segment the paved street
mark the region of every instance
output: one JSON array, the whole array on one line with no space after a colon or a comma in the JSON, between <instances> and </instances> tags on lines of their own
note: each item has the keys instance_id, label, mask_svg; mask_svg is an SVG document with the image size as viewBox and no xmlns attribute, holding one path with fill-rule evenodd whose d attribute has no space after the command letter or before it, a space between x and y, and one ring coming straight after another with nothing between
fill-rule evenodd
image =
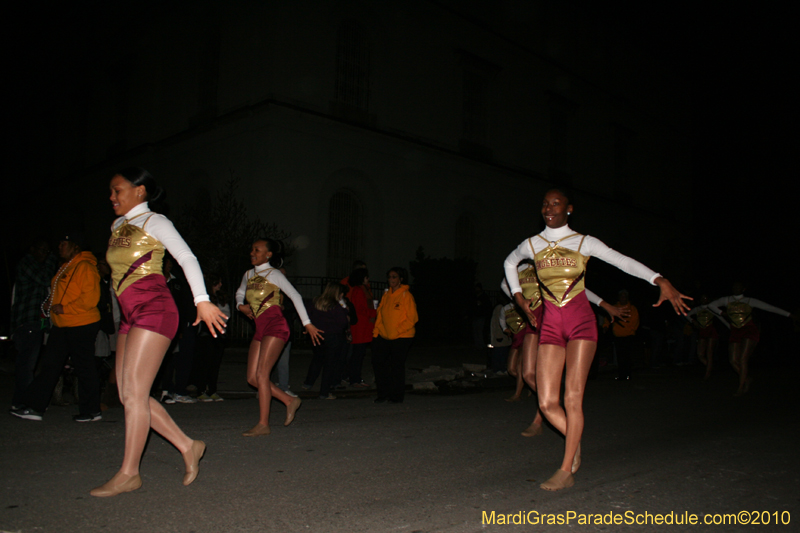
<instances>
[{"instance_id":1,"label":"paved street","mask_svg":"<svg viewBox=\"0 0 800 533\"><path fill-rule=\"evenodd\" d=\"M665 526L579 525L576 517L567 525L535 526L483 525L482 518L521 512L533 521L541 513L656 514L693 514L765 511L760 520L791 517L791 526L753 527L759 531L796 531L800 518L800 470L797 459L798 427L796 369L763 368L747 397L734 398L735 378L724 364L710 382L703 382L693 366L642 373L630 382L619 383L606 373L589 382L585 404L587 424L583 442L584 460L573 489L550 494L538 488L559 466L564 440L549 429L541 437L525 438L519 434L533 419L534 399L508 404L509 387L462 395L409 394L402 405L373 404L371 396L362 394L329 401L307 398L290 428L283 427L284 406L273 401L270 437L245 438L240 435L257 421L257 402L251 395L233 393L245 390L243 354L237 353L225 358L221 388L231 393L225 402L168 406L170 413L191 437L205 440L209 447L197 481L190 487L181 486L183 465L180 454L156 434L151 436L142 464L143 488L108 500L89 497L88 491L113 476L121 462L124 433L122 409L106 410L102 422L77 424L70 419L77 407L50 407L43 422L23 421L7 415L0 416L0 531L27 532L73 531L176 532L407 532L550 531L745 531L751 526ZM458 349L418 347L408 366L454 363ZM309 356L299 353L293 361L293 389L299 387ZM10 401L11 375L0 374L4 406Z\"/></svg>"}]
</instances>

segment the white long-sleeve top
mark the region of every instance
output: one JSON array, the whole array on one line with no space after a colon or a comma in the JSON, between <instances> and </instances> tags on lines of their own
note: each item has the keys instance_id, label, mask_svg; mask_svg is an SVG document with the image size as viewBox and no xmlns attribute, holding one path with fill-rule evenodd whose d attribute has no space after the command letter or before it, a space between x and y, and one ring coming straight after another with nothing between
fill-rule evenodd
<instances>
[{"instance_id":1,"label":"white long-sleeve top","mask_svg":"<svg viewBox=\"0 0 800 533\"><path fill-rule=\"evenodd\" d=\"M294 304L299 317L304 327L311 323L306 310L301 296L291 284L284 274L278 270L271 267L267 264L263 264L249 270L244 274L240 285L236 292L236 303L237 307L244 304L248 281L257 274L263 277L276 286L286 295L291 299Z\"/></svg>"},{"instance_id":2,"label":"white long-sleeve top","mask_svg":"<svg viewBox=\"0 0 800 533\"><path fill-rule=\"evenodd\" d=\"M587 288L584 289L584 290L589 301L595 305L599 307L603 299L596 294ZM513 299L513 295L511 294L509 286L505 278L501 281L501 289L509 298ZM528 264L524 264L520 267L528 268ZM521 271L524 268L520 268Z\"/></svg>"},{"instance_id":3,"label":"white long-sleeve top","mask_svg":"<svg viewBox=\"0 0 800 533\"><path fill-rule=\"evenodd\" d=\"M150 216L142 216L131 222L132 218L150 211L146 201L131 209L124 215L116 219L112 225L112 232L120 227L126 220L131 224L143 229L163 244L168 251L183 270L192 291L195 305L201 302L210 300L207 293L201 268L196 257L169 219L163 215L154 213Z\"/></svg>"},{"instance_id":4,"label":"white long-sleeve top","mask_svg":"<svg viewBox=\"0 0 800 533\"><path fill-rule=\"evenodd\" d=\"M735 302L743 302L747 304L751 307L760 309L786 317L790 317L792 313L776 307L754 298L745 297L743 294L719 298L708 304L708 308L717 315L721 315L721 307L725 307L729 304Z\"/></svg>"},{"instance_id":5,"label":"white long-sleeve top","mask_svg":"<svg viewBox=\"0 0 800 533\"><path fill-rule=\"evenodd\" d=\"M582 234L560 241L559 246L575 251L580 247L580 253L585 256L596 257L622 270L627 273L645 280L654 285L654 280L660 275L639 262L612 249L596 238L587 235L581 244ZM534 236L530 240L534 246L532 251L528 239L524 240L516 249L509 254L504 263L506 278L513 295L521 291L517 273L517 269L520 262L526 259L534 260L534 255L547 247L548 243L557 241L576 232L566 225L559 228L547 228L539 234L546 240Z\"/></svg>"}]
</instances>

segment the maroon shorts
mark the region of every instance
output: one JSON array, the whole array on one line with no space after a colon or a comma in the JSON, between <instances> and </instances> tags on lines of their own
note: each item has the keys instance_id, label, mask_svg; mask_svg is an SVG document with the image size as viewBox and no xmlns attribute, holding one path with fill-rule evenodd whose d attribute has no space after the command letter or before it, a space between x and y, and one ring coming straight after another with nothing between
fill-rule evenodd
<instances>
[{"instance_id":1,"label":"maroon shorts","mask_svg":"<svg viewBox=\"0 0 800 533\"><path fill-rule=\"evenodd\" d=\"M167 286L164 276L152 273L137 281L125 289L118 299L122 316L118 334L127 334L133 327L155 332L173 340L178 329L179 323L178 311L174 300Z\"/></svg>"},{"instance_id":2,"label":"maroon shorts","mask_svg":"<svg viewBox=\"0 0 800 533\"><path fill-rule=\"evenodd\" d=\"M275 337L287 342L290 338L290 330L287 322L283 315L280 306L274 304L255 319L255 332L253 340L260 342L265 336Z\"/></svg>"},{"instance_id":3,"label":"maroon shorts","mask_svg":"<svg viewBox=\"0 0 800 533\"><path fill-rule=\"evenodd\" d=\"M705 339L718 339L718 333L714 325L710 323L710 325L704 328L698 330L698 339L702 340Z\"/></svg>"},{"instance_id":4,"label":"maroon shorts","mask_svg":"<svg viewBox=\"0 0 800 533\"><path fill-rule=\"evenodd\" d=\"M751 321L740 328L732 327L730 332L729 343L739 343L746 339L748 339L757 342L760 340L760 332L757 326Z\"/></svg>"},{"instance_id":5,"label":"maroon shorts","mask_svg":"<svg viewBox=\"0 0 800 533\"><path fill-rule=\"evenodd\" d=\"M527 331L530 329L527 324L523 328L513 335L512 340L511 349L517 349L521 347L525 336Z\"/></svg>"},{"instance_id":6,"label":"maroon shorts","mask_svg":"<svg viewBox=\"0 0 800 533\"><path fill-rule=\"evenodd\" d=\"M546 300L544 302L544 319L540 329L539 345L550 344L565 347L569 340L589 340L597 342L598 338L596 318L586 295L583 291L563 307L559 307Z\"/></svg>"}]
</instances>

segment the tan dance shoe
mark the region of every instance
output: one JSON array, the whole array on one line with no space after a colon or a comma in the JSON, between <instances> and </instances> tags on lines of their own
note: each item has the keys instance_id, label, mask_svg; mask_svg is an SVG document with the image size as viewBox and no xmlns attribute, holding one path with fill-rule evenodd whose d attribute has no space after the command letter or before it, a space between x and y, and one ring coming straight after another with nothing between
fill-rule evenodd
<instances>
[{"instance_id":1,"label":"tan dance shoe","mask_svg":"<svg viewBox=\"0 0 800 533\"><path fill-rule=\"evenodd\" d=\"M550 491L556 491L568 488L574 486L574 478L572 474L563 470L558 469L554 475L548 480L540 485L542 489Z\"/></svg>"},{"instance_id":2,"label":"tan dance shoe","mask_svg":"<svg viewBox=\"0 0 800 533\"><path fill-rule=\"evenodd\" d=\"M301 399L295 396L287 407L287 412L285 421L283 426L289 426L294 419L297 411L300 407L302 403Z\"/></svg>"},{"instance_id":3,"label":"tan dance shoe","mask_svg":"<svg viewBox=\"0 0 800 533\"><path fill-rule=\"evenodd\" d=\"M142 486L142 480L139 474L131 476L119 472L104 484L91 490L90 495L97 497L111 497L119 494L136 490Z\"/></svg>"},{"instance_id":4,"label":"tan dance shoe","mask_svg":"<svg viewBox=\"0 0 800 533\"><path fill-rule=\"evenodd\" d=\"M269 426L259 423L251 429L243 433L243 436L248 437L262 436L270 434L270 430Z\"/></svg>"},{"instance_id":5,"label":"tan dance shoe","mask_svg":"<svg viewBox=\"0 0 800 533\"><path fill-rule=\"evenodd\" d=\"M186 465L186 471L183 480L183 485L188 486L195 480L199 472L199 462L203 457L207 447L203 441L194 440L190 449L190 451L183 455Z\"/></svg>"},{"instance_id":6,"label":"tan dance shoe","mask_svg":"<svg viewBox=\"0 0 800 533\"><path fill-rule=\"evenodd\" d=\"M528 428L521 433L522 436L527 437L532 437L537 436L543 433L543 429L541 424L532 423Z\"/></svg>"}]
</instances>

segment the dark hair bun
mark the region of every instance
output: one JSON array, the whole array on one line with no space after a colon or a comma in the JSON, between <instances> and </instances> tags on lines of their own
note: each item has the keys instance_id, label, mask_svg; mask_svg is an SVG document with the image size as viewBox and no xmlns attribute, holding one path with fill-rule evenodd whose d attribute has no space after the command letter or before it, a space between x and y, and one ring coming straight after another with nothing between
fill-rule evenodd
<instances>
[{"instance_id":1,"label":"dark hair bun","mask_svg":"<svg viewBox=\"0 0 800 533\"><path fill-rule=\"evenodd\" d=\"M268 249L272 254L268 264L274 268L280 268L283 266L284 250L284 246L282 242L277 240L265 237L259 237L253 242L264 241L267 245Z\"/></svg>"},{"instance_id":2,"label":"dark hair bun","mask_svg":"<svg viewBox=\"0 0 800 533\"><path fill-rule=\"evenodd\" d=\"M131 182L134 187L144 186L147 194L147 201L151 203L162 202L165 197L165 192L158 184L151 174L146 170L140 167L130 167L116 173Z\"/></svg>"}]
</instances>

